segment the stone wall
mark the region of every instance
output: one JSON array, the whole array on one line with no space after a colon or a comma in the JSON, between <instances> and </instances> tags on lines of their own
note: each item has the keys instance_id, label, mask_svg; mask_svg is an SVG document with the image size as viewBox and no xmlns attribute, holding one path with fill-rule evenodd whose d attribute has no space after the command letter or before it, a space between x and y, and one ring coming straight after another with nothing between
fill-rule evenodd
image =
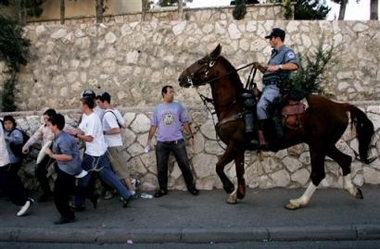
<instances>
[{"instance_id":1,"label":"stone wall","mask_svg":"<svg viewBox=\"0 0 380 249\"><path fill-rule=\"evenodd\" d=\"M165 12L151 13L142 21L141 14L109 17L104 24L96 25L92 19L73 20L63 25L55 23L32 23L25 28L26 35L32 42L30 63L22 70L16 94L18 110L26 112L14 113L21 127L32 133L38 128L43 108L50 107L64 113L73 126L78 118L79 96L84 89L91 88L97 91L106 90L112 94L112 102L124 112L124 117L130 126L123 133L126 150L129 155L128 164L133 175L142 179L144 189L154 189L157 185L154 152L143 153L153 106L161 101L160 90L164 84L172 84L176 89L176 99L189 108L194 121L192 125L195 132L196 147L188 149L199 189L221 188L221 183L215 173L215 163L223 151L216 138L212 118L202 106L202 102L194 89L179 89L176 79L183 69L212 50L219 42L223 47L222 54L237 68L254 61L267 62L271 49L264 37L274 27L283 27L287 33L286 43L303 54L314 51L324 35L324 47L336 46L335 54L336 64L327 69L324 87L336 100L353 102L363 108L374 122L377 131L372 152L377 158L379 145L380 108L377 102L380 92L379 81L380 77L379 66L380 53L378 49L380 29L379 21L287 21L275 19L281 15L281 8L274 6L266 8L262 6L249 12L244 20L237 21L232 18L232 8L219 8L186 10L184 20L178 20L176 12ZM302 144L276 153L265 153L247 152L245 164L247 185L252 188L287 187L291 188L305 186L310 170L308 148ZM354 184L361 185L365 183L378 184L380 180L380 163L377 159L370 165L364 165L355 158L352 164ZM337 187L341 186L342 180L337 163L326 159L327 178L321 185ZM339 147L354 158L357 145L352 132L348 131L339 143ZM184 183L172 157L169 183L171 189L184 189ZM29 178L28 184L34 187L34 159L38 151L38 146L27 161L24 174ZM235 168L230 165L225 169L229 176L235 178ZM249 73L249 69L239 72L244 83ZM200 93L209 94L209 86L199 88ZM0 80L2 83L6 76L1 73ZM259 74L256 82L261 82Z\"/></svg>"},{"instance_id":2,"label":"stone wall","mask_svg":"<svg viewBox=\"0 0 380 249\"><path fill-rule=\"evenodd\" d=\"M303 187L309 182L310 166L310 158L307 144L300 144L274 153L270 152L246 152L245 163L245 177L247 186L251 188L262 188L283 187L292 188ZM217 159L223 154L225 146L216 136L212 116L203 108L190 108L189 112L192 118L192 128L195 139L195 146L193 147L188 144L187 149L192 167L196 180L196 184L199 189L223 188L215 170ZM142 190L154 190L158 185L156 177L156 162L154 149L148 153L144 153L144 149L147 139L152 112L152 108L120 108L128 127L122 131L127 156L127 166L133 176L142 180ZM380 184L380 162L378 158L380 151L380 110L379 103L363 102L356 104L364 110L375 125L376 134L373 139L371 152L371 156L377 159L369 165L364 164L357 159L358 146L354 131L350 125L342 138L337 144L339 149L352 157L353 161L351 169L354 183L359 186L366 184ZM328 158L325 160L326 177L320 186L329 187L342 187L342 173L337 163ZM35 112L14 113L19 127L31 134L39 127L42 113ZM25 163L23 174L30 189L37 185L34 178L35 162L40 146L35 145ZM173 157L171 156L169 170L169 189L186 189L181 173ZM64 114L68 123L75 126L80 115L74 110L60 110ZM224 168L226 173L232 180L236 181L235 165L231 163Z\"/></svg>"},{"instance_id":3,"label":"stone wall","mask_svg":"<svg viewBox=\"0 0 380 249\"><path fill-rule=\"evenodd\" d=\"M110 17L105 24L96 25L88 20L73 20L64 25L53 23L32 23L25 28L26 35L32 42L30 63L21 71L16 93L16 104L19 111L41 110L46 107L61 109L74 108L78 106L78 97L85 87L97 90L108 90L112 95L114 104L126 107L136 107L151 106L160 101L159 89L165 84L177 85L177 78L184 68L211 51L220 43L223 47L222 53L236 68L255 61L266 63L271 51L268 41L263 38L274 27L283 27L287 32L286 43L302 54L307 54L315 50L324 35L324 47L336 46L334 59L338 62L326 70L326 80L323 87L334 95L335 99L345 101L377 100L380 92L379 81L380 77L379 66L380 53L378 48L380 29L380 23L376 21L303 21L265 20L256 17L276 18L276 13L281 13L281 9L257 7L256 11L249 12L244 20L237 21L232 18L231 8L223 8L196 10L189 16L189 20L175 21L161 20L162 15L168 19L168 12L159 12L148 21L133 21L131 17L138 18L139 14L133 15ZM201 103L194 90L177 91L177 98L188 106L197 106ZM247 78L249 68L239 71L243 83ZM1 74L0 81L3 82L6 76ZM206 86L202 91L208 91Z\"/></svg>"}]
</instances>

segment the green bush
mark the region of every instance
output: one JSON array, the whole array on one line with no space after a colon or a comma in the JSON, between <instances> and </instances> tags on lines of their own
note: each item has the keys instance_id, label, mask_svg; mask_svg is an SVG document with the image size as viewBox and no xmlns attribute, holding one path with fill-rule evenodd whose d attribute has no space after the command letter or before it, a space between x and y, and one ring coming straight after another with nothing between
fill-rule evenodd
<instances>
[{"instance_id":1,"label":"green bush","mask_svg":"<svg viewBox=\"0 0 380 249\"><path fill-rule=\"evenodd\" d=\"M0 61L4 61L6 65L7 70L3 72L9 75L9 78L3 83L4 85L2 93L1 92L2 111L15 111L16 107L14 103L14 89L17 82L17 74L20 70L21 66L27 64L30 42L28 39L23 38L23 30L22 26L15 21L6 18L0 15Z\"/></svg>"},{"instance_id":2,"label":"green bush","mask_svg":"<svg viewBox=\"0 0 380 249\"><path fill-rule=\"evenodd\" d=\"M327 95L324 90L322 84L326 79L324 74L327 68L327 66L331 66L337 63L333 56L335 48L333 45L325 50L323 47L324 41L324 35L322 38L315 52L313 52L311 56L307 54L303 55L298 53L299 64L299 68L296 73L292 74L289 81L292 87L301 89L307 93L315 93Z\"/></svg>"},{"instance_id":3,"label":"green bush","mask_svg":"<svg viewBox=\"0 0 380 249\"><path fill-rule=\"evenodd\" d=\"M234 8L233 13L232 13L235 20L242 20L246 14L247 13L246 9L245 0L235 0L236 4Z\"/></svg>"}]
</instances>

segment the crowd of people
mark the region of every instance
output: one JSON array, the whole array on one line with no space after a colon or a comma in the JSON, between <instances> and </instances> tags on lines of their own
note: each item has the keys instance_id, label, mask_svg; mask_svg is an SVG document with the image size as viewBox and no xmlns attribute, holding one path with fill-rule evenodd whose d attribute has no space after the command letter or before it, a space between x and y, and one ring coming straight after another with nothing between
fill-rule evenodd
<instances>
[{"instance_id":1,"label":"crowd of people","mask_svg":"<svg viewBox=\"0 0 380 249\"><path fill-rule=\"evenodd\" d=\"M4 116L0 130L0 188L13 203L20 207L17 216L27 215L34 202L18 175L18 171L22 167L23 157L13 152L11 148L13 144L19 144L23 155L28 154L32 145L36 143L41 143L41 151L36 163L35 176L39 184L41 194L38 198L38 202L53 201L60 216L54 223L59 224L71 223L76 221L75 213L86 209L86 198L91 201L93 208L96 208L102 193L95 185L97 179L99 179L105 191L104 199L110 199L118 192L123 208L127 207L130 201L139 197L136 192L136 186L140 181L131 177L127 164L121 132L126 127L126 123L121 114L111 103L111 95L105 91L96 95L92 89L87 89L82 94L80 101L82 115L77 128L66 124L64 116L53 109L47 109L43 114L43 123L27 141L23 141L23 136L12 116ZM193 140L187 113L182 105L173 101L174 92L172 86L165 86L162 90L163 104L158 105L155 109L147 144L152 147L151 141L157 129L158 133L158 143L156 147L159 189L154 196L159 197L167 194L168 162L169 154L172 150L183 173L189 192L194 195L198 194L190 167L182 134L182 126ZM49 167L53 167L56 174L52 190L47 176ZM85 144L83 153L78 145L81 140Z\"/></svg>"}]
</instances>

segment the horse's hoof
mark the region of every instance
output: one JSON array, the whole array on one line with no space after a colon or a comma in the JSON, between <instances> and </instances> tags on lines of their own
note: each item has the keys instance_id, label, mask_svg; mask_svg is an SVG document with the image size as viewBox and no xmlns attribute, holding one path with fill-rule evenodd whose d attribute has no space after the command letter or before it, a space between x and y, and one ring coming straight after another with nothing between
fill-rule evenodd
<instances>
[{"instance_id":1,"label":"horse's hoof","mask_svg":"<svg viewBox=\"0 0 380 249\"><path fill-rule=\"evenodd\" d=\"M226 201L228 204L237 204L237 191L235 190L234 192L229 195Z\"/></svg>"},{"instance_id":2,"label":"horse's hoof","mask_svg":"<svg viewBox=\"0 0 380 249\"><path fill-rule=\"evenodd\" d=\"M355 198L359 199L363 199L364 197L361 190L358 188L357 187L357 192Z\"/></svg>"},{"instance_id":3,"label":"horse's hoof","mask_svg":"<svg viewBox=\"0 0 380 249\"><path fill-rule=\"evenodd\" d=\"M233 200L232 198L228 198L226 202L229 204L237 204L238 203L237 200Z\"/></svg>"},{"instance_id":4,"label":"horse's hoof","mask_svg":"<svg viewBox=\"0 0 380 249\"><path fill-rule=\"evenodd\" d=\"M298 209L302 207L301 205L297 205L293 203L290 201L283 207L289 210L294 210Z\"/></svg>"}]
</instances>

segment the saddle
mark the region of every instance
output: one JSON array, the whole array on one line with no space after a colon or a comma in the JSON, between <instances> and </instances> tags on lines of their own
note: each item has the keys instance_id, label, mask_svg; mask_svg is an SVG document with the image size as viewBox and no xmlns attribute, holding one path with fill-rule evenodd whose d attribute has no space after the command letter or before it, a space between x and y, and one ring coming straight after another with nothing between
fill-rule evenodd
<instances>
[{"instance_id":1,"label":"saddle","mask_svg":"<svg viewBox=\"0 0 380 249\"><path fill-rule=\"evenodd\" d=\"M302 128L302 122L304 118L307 102L305 98L305 92L297 88L293 88L287 93L282 96L283 103L285 103L281 109L281 118L283 126L284 126L290 129L297 130Z\"/></svg>"},{"instance_id":2,"label":"saddle","mask_svg":"<svg viewBox=\"0 0 380 249\"><path fill-rule=\"evenodd\" d=\"M286 127L290 129L297 130L301 128L302 128L302 121L303 121L306 108L305 104L298 100L289 100L287 105L285 105L282 109L281 113L282 117L282 124Z\"/></svg>"}]
</instances>

